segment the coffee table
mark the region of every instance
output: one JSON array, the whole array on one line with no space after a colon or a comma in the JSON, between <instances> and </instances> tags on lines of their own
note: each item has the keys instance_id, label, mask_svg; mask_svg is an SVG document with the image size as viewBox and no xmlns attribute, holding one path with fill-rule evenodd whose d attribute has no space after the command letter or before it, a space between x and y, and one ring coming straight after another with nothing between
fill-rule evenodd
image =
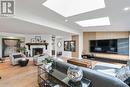
<instances>
[{"instance_id":1,"label":"coffee table","mask_svg":"<svg viewBox=\"0 0 130 87\"><path fill-rule=\"evenodd\" d=\"M83 59L68 59L67 62L75 65L84 67L91 68L92 68L92 61L91 60Z\"/></svg>"},{"instance_id":2,"label":"coffee table","mask_svg":"<svg viewBox=\"0 0 130 87\"><path fill-rule=\"evenodd\" d=\"M26 58L19 60L18 62L21 67L26 66L28 63L29 59L24 59Z\"/></svg>"}]
</instances>

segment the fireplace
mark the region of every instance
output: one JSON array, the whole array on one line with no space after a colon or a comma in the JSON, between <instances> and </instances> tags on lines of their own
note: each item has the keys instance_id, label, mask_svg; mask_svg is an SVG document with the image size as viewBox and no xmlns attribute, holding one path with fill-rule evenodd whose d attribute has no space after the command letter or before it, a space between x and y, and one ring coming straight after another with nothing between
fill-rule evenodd
<instances>
[{"instance_id":1,"label":"fireplace","mask_svg":"<svg viewBox=\"0 0 130 87\"><path fill-rule=\"evenodd\" d=\"M33 48L32 51L32 56L36 55L43 54L43 48Z\"/></svg>"}]
</instances>

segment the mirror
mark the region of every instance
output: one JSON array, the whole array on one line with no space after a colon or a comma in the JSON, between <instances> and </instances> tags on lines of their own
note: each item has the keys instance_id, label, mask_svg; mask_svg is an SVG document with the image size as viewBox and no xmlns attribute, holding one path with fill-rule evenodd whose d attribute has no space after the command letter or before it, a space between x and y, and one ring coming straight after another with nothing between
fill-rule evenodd
<instances>
[{"instance_id":1,"label":"mirror","mask_svg":"<svg viewBox=\"0 0 130 87\"><path fill-rule=\"evenodd\" d=\"M62 44L61 42L58 42L57 45L59 48L63 45Z\"/></svg>"}]
</instances>

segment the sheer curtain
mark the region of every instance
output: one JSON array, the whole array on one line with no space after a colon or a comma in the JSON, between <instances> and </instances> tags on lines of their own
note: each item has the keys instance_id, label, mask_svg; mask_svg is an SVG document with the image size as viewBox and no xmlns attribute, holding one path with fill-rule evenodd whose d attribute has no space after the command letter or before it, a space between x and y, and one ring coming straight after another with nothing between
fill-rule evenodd
<instances>
[{"instance_id":1,"label":"sheer curtain","mask_svg":"<svg viewBox=\"0 0 130 87\"><path fill-rule=\"evenodd\" d=\"M3 49L4 53L4 56L8 56L12 53L16 53L17 52L18 44L18 40L4 40L4 51Z\"/></svg>"}]
</instances>

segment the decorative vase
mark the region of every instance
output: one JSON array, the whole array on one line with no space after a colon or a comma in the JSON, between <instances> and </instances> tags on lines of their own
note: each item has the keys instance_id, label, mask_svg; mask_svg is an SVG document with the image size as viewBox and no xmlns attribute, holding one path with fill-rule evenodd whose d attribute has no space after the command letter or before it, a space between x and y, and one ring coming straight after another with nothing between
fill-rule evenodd
<instances>
[{"instance_id":1,"label":"decorative vase","mask_svg":"<svg viewBox=\"0 0 130 87\"><path fill-rule=\"evenodd\" d=\"M72 81L75 82L77 82L81 80L83 76L83 74L82 70L78 67L69 67L67 73L68 78Z\"/></svg>"}]
</instances>

